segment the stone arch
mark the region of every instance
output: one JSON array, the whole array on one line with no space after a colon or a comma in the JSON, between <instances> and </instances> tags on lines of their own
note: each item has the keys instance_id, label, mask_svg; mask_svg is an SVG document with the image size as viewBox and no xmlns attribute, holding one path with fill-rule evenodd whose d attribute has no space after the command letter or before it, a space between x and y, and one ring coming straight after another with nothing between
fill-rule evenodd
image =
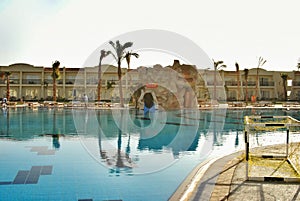
<instances>
[{"instance_id":1,"label":"stone arch","mask_svg":"<svg viewBox=\"0 0 300 201\"><path fill-rule=\"evenodd\" d=\"M142 107L139 108L144 108L144 106L147 106L145 107L150 108L154 106L158 106L158 103L155 92L151 90L143 90L142 89L141 94L138 101Z\"/></svg>"}]
</instances>

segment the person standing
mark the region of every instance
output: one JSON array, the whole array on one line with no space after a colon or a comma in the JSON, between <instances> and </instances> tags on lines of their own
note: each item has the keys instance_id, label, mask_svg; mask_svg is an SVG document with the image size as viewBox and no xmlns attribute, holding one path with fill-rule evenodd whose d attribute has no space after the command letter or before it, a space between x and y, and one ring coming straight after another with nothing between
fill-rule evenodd
<instances>
[{"instance_id":1,"label":"person standing","mask_svg":"<svg viewBox=\"0 0 300 201\"><path fill-rule=\"evenodd\" d=\"M3 98L2 101L2 106L5 107L7 106L7 98Z\"/></svg>"},{"instance_id":2,"label":"person standing","mask_svg":"<svg viewBox=\"0 0 300 201\"><path fill-rule=\"evenodd\" d=\"M87 107L88 103L88 97L85 93L84 95L84 99L85 107Z\"/></svg>"}]
</instances>

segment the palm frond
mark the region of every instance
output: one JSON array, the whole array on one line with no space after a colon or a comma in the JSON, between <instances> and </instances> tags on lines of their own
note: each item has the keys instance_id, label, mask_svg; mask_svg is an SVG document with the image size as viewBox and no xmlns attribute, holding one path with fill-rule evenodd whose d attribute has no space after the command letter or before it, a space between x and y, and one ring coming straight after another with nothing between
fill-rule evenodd
<instances>
[{"instance_id":1,"label":"palm frond","mask_svg":"<svg viewBox=\"0 0 300 201\"><path fill-rule=\"evenodd\" d=\"M13 73L9 72L4 72L4 75L7 77L11 75Z\"/></svg>"},{"instance_id":2,"label":"palm frond","mask_svg":"<svg viewBox=\"0 0 300 201\"><path fill-rule=\"evenodd\" d=\"M127 42L122 46L122 50L124 50L132 46L133 44L133 42Z\"/></svg>"},{"instance_id":3,"label":"palm frond","mask_svg":"<svg viewBox=\"0 0 300 201\"><path fill-rule=\"evenodd\" d=\"M133 56L137 58L139 58L139 54L137 53L131 53L131 56Z\"/></svg>"},{"instance_id":4,"label":"palm frond","mask_svg":"<svg viewBox=\"0 0 300 201\"><path fill-rule=\"evenodd\" d=\"M226 65L222 65L218 68L226 68L227 66Z\"/></svg>"},{"instance_id":5,"label":"palm frond","mask_svg":"<svg viewBox=\"0 0 300 201\"><path fill-rule=\"evenodd\" d=\"M123 46L121 45L119 40L117 40L116 43L116 48L119 49Z\"/></svg>"},{"instance_id":6,"label":"palm frond","mask_svg":"<svg viewBox=\"0 0 300 201\"><path fill-rule=\"evenodd\" d=\"M239 65L236 61L235 65L236 67L236 71L239 71Z\"/></svg>"},{"instance_id":7,"label":"palm frond","mask_svg":"<svg viewBox=\"0 0 300 201\"><path fill-rule=\"evenodd\" d=\"M246 79L248 78L249 70L250 69L244 69L245 80Z\"/></svg>"},{"instance_id":8,"label":"palm frond","mask_svg":"<svg viewBox=\"0 0 300 201\"><path fill-rule=\"evenodd\" d=\"M60 62L56 60L52 65L53 69L55 69L59 68L60 64Z\"/></svg>"},{"instance_id":9,"label":"palm frond","mask_svg":"<svg viewBox=\"0 0 300 201\"><path fill-rule=\"evenodd\" d=\"M118 60L117 56L112 52L111 51L107 51L107 55L112 55L116 61Z\"/></svg>"},{"instance_id":10,"label":"palm frond","mask_svg":"<svg viewBox=\"0 0 300 201\"><path fill-rule=\"evenodd\" d=\"M116 47L114 42L113 41L109 41L109 43L116 51Z\"/></svg>"},{"instance_id":11,"label":"palm frond","mask_svg":"<svg viewBox=\"0 0 300 201\"><path fill-rule=\"evenodd\" d=\"M222 61L218 61L213 63L215 64L213 65L218 66L220 65L224 62Z\"/></svg>"},{"instance_id":12,"label":"palm frond","mask_svg":"<svg viewBox=\"0 0 300 201\"><path fill-rule=\"evenodd\" d=\"M100 63L103 59L104 58L110 54L110 51L105 51L103 48L100 53Z\"/></svg>"},{"instance_id":13,"label":"palm frond","mask_svg":"<svg viewBox=\"0 0 300 201\"><path fill-rule=\"evenodd\" d=\"M0 78L3 79L7 78L8 77L13 73L9 72L5 71L7 72L0 72Z\"/></svg>"},{"instance_id":14,"label":"palm frond","mask_svg":"<svg viewBox=\"0 0 300 201\"><path fill-rule=\"evenodd\" d=\"M106 51L106 55L104 56L107 56L113 52L109 51Z\"/></svg>"},{"instance_id":15,"label":"palm frond","mask_svg":"<svg viewBox=\"0 0 300 201\"><path fill-rule=\"evenodd\" d=\"M258 68L262 67L266 62L265 58L264 60L263 57L259 57L258 66Z\"/></svg>"},{"instance_id":16,"label":"palm frond","mask_svg":"<svg viewBox=\"0 0 300 201\"><path fill-rule=\"evenodd\" d=\"M282 73L280 74L282 79L285 80L287 80L288 76L286 73Z\"/></svg>"}]
</instances>

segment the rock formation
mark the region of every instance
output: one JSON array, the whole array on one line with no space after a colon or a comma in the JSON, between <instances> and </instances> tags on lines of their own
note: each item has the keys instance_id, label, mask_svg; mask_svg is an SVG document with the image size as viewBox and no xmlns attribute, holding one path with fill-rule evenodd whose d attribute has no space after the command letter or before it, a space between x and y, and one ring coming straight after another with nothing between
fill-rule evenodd
<instances>
[{"instance_id":1,"label":"rock formation","mask_svg":"<svg viewBox=\"0 0 300 201\"><path fill-rule=\"evenodd\" d=\"M144 93L149 93L154 92L155 95L158 102L159 108L166 110L185 108L197 108L197 102L195 92L196 83L198 78L198 73L196 67L191 65L180 64L178 60L175 60L172 66L163 67L160 65L155 65L151 68L143 67L139 67L137 70L138 74L139 86L143 86Z\"/></svg>"}]
</instances>

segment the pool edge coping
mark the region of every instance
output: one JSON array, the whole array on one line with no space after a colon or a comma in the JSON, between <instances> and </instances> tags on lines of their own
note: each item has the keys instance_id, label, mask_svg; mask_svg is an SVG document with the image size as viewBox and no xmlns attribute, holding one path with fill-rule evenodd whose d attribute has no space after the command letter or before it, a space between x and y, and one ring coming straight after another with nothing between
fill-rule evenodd
<instances>
[{"instance_id":1,"label":"pool edge coping","mask_svg":"<svg viewBox=\"0 0 300 201\"><path fill-rule=\"evenodd\" d=\"M196 166L188 175L169 198L168 201L171 201L186 200L194 195L197 190L197 186L201 180L204 175L209 169L214 164L218 161L223 160L227 157L232 156L233 156L238 155L242 153L242 150L239 150L227 155L219 156L207 159ZM229 161L232 160L231 158Z\"/></svg>"}]
</instances>

